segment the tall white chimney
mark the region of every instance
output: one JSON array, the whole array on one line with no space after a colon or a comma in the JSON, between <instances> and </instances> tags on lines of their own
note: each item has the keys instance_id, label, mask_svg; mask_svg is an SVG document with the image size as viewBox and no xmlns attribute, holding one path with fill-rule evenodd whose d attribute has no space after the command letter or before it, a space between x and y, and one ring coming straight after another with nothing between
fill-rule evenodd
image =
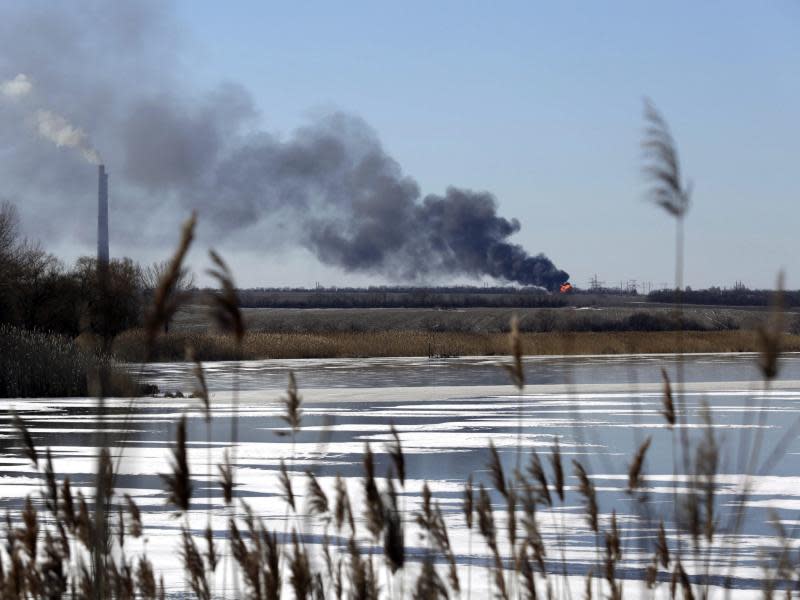
<instances>
[{"instance_id":1,"label":"tall white chimney","mask_svg":"<svg viewBox=\"0 0 800 600\"><path fill-rule=\"evenodd\" d=\"M108 217L108 177L104 165L100 164L98 169L99 173L98 186L98 221L97 244L97 262L108 264L109 258L109 240Z\"/></svg>"}]
</instances>

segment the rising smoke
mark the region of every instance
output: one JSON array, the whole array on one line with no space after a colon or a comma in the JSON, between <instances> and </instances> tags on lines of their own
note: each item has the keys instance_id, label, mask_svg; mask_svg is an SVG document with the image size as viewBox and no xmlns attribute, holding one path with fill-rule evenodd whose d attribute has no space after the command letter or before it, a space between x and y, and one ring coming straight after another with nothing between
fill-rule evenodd
<instances>
[{"instance_id":1,"label":"rising smoke","mask_svg":"<svg viewBox=\"0 0 800 600\"><path fill-rule=\"evenodd\" d=\"M36 108L36 103L30 99L33 89L33 85L29 77L23 73L19 73L12 80L0 81L0 93L7 98L18 101L27 113L28 120L35 124L35 129L41 137L53 143L58 147L64 147L76 150L89 163L95 165L100 164L101 160L99 153L93 148L86 133L72 124L63 116L45 108Z\"/></svg>"},{"instance_id":2,"label":"rising smoke","mask_svg":"<svg viewBox=\"0 0 800 600\"><path fill-rule=\"evenodd\" d=\"M102 148L114 175L115 195L130 199L116 206L130 215L128 237L137 238L142 227L158 231L152 220L197 208L208 236L300 244L313 252L324 263L352 272L374 273L406 281L442 275L483 277L554 288L569 278L544 255L533 256L507 239L520 229L519 221L498 216L496 200L491 194L450 187L444 195L422 195L417 183L385 152L375 132L360 118L342 113L330 114L284 138L257 129L257 112L247 90L229 82L203 95L187 89L176 77L179 51L165 23L171 23L165 2L138 3L68 3L43 11L23 5L0 8L0 126L14 140L0 154L8 159L1 168L7 182L16 182L16 193L51 206L54 192L80 200L91 194L91 178L81 174L74 154L96 164L100 159L89 139ZM31 39L27 31L42 31L43 35Z\"/></svg>"}]
</instances>

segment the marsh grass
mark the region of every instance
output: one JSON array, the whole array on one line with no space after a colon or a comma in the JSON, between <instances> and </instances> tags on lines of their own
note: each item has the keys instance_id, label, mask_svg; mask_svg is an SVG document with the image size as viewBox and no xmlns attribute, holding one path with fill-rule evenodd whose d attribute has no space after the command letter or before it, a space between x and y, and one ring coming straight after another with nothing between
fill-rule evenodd
<instances>
[{"instance_id":1,"label":"marsh grass","mask_svg":"<svg viewBox=\"0 0 800 600\"><path fill-rule=\"evenodd\" d=\"M173 331L156 339L152 357L159 362L175 362L185 360L187 345L192 347L199 361L224 361L270 359L389 357L407 356L440 357L473 356L505 356L508 351L508 334L467 333L389 332L326 333L315 334L247 332L240 347L230 336L220 334L179 332ZM520 332L519 337L523 355L589 355L608 354L675 353L676 339L674 332L591 332L570 334L570 343L565 345L565 333L530 333ZM763 345L757 331L735 331L687 332L683 334L682 346L685 353L726 352L758 352ZM144 333L129 331L117 337L112 348L116 360L139 363L146 354ZM782 338L783 352L800 352L800 335L784 334Z\"/></svg>"},{"instance_id":2,"label":"marsh grass","mask_svg":"<svg viewBox=\"0 0 800 600\"><path fill-rule=\"evenodd\" d=\"M0 326L0 398L27 397L53 397L86 396L91 394L90 385L91 376L102 370L108 373L106 395L124 397L141 394L142 388L124 370L116 369L111 358L82 348L68 337L21 329L6 325Z\"/></svg>"}]
</instances>

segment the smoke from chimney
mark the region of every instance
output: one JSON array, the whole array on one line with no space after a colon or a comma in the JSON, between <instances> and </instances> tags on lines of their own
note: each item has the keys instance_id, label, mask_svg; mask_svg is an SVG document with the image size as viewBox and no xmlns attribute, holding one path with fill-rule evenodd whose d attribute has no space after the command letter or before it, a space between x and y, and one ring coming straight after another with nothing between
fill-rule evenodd
<instances>
[{"instance_id":1,"label":"smoke from chimney","mask_svg":"<svg viewBox=\"0 0 800 600\"><path fill-rule=\"evenodd\" d=\"M161 249L190 209L198 209L202 234L210 244L225 240L227 246L268 251L279 245L301 245L323 262L343 269L408 281L461 277L488 277L554 289L569 278L545 256L531 253L509 240L522 228L517 220L498 215L496 199L491 193L452 187L441 194L422 195L419 186L384 149L374 130L359 117L338 112L319 118L286 137L263 131L250 92L230 82L205 92L189 87L170 26L170 4L155 0L110 4L98 12L89 4L56 5L43 12L24 3L0 4L0 38L7 42L0 59L0 128L15 146L0 163L0 180L31 204L28 214L48 216L48 223L58 219L61 231L85 230L75 205L85 205L86 181L70 153L55 153L47 145L71 146L93 164L102 162L93 147L103 146L107 162L115 164L115 192L126 218L115 220L115 240ZM102 207L98 207L98 245L102 237ZM102 26L87 27L87 18L102 20ZM29 31L49 31L48 35L29 37Z\"/></svg>"},{"instance_id":2,"label":"smoke from chimney","mask_svg":"<svg viewBox=\"0 0 800 600\"><path fill-rule=\"evenodd\" d=\"M97 258L98 264L108 264L109 260L109 233L108 210L108 177L103 164L98 165L98 197L97 242Z\"/></svg>"},{"instance_id":3,"label":"smoke from chimney","mask_svg":"<svg viewBox=\"0 0 800 600\"><path fill-rule=\"evenodd\" d=\"M87 134L81 129L73 125L63 116L45 108L36 108L31 101L25 99L30 98L34 89L31 79L25 73L19 73L12 79L5 81L0 81L0 94L6 98L20 102L28 113L28 117L34 124L39 135L60 147L74 148L90 163L99 165L101 161L100 155L90 142Z\"/></svg>"}]
</instances>

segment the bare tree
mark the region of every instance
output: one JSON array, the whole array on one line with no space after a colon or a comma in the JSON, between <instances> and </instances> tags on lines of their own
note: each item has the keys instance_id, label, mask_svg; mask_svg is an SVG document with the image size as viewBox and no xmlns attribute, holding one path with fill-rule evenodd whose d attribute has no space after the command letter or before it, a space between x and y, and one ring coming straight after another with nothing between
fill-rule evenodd
<instances>
[{"instance_id":1,"label":"bare tree","mask_svg":"<svg viewBox=\"0 0 800 600\"><path fill-rule=\"evenodd\" d=\"M0 261L6 261L13 253L18 240L19 230L19 218L16 206L7 201L0 203Z\"/></svg>"},{"instance_id":2,"label":"bare tree","mask_svg":"<svg viewBox=\"0 0 800 600\"><path fill-rule=\"evenodd\" d=\"M170 271L170 261L159 261L142 268L141 275L141 283L144 290L152 294L158 288L161 281ZM182 266L179 271L178 276L172 288L171 294L178 297L183 296L195 287L195 280L194 275L187 266ZM169 324L169 320L164 320L164 333L168 332Z\"/></svg>"}]
</instances>

